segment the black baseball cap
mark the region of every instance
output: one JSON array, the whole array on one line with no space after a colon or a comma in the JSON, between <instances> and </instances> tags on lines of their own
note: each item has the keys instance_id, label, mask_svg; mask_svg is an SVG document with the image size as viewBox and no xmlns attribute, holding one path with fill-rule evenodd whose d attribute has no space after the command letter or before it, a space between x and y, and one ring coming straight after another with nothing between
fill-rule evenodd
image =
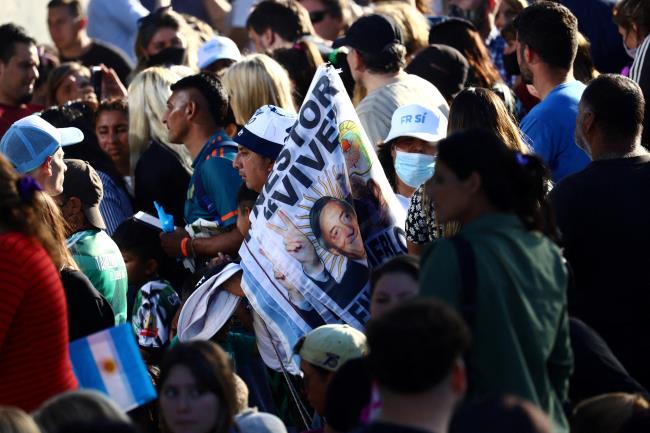
<instances>
[{"instance_id":1,"label":"black baseball cap","mask_svg":"<svg viewBox=\"0 0 650 433\"><path fill-rule=\"evenodd\" d=\"M361 17L354 22L347 31L345 36L338 39L334 42L333 47L336 48L344 46L349 46L364 53L375 54L379 54L389 45L397 43L403 44L403 39L401 31L398 26L391 18L378 14L372 14Z\"/></svg>"}]
</instances>

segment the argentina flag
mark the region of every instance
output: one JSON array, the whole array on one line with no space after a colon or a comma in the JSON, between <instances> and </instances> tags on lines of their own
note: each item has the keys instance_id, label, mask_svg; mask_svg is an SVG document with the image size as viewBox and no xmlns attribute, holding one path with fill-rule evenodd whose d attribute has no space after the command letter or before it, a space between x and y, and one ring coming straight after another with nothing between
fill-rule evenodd
<instances>
[{"instance_id":1,"label":"argentina flag","mask_svg":"<svg viewBox=\"0 0 650 433\"><path fill-rule=\"evenodd\" d=\"M135 342L130 323L119 326L102 331L70 343L70 356L74 371L81 388L93 389L104 393L117 403L124 411L129 411L156 398L156 393L150 378Z\"/></svg>"}]
</instances>

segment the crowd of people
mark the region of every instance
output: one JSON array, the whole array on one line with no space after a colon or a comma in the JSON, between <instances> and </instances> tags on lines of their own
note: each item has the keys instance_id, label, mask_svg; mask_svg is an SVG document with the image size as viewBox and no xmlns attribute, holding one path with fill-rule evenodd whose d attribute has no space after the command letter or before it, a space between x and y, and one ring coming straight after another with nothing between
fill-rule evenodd
<instances>
[{"instance_id":1,"label":"crowd of people","mask_svg":"<svg viewBox=\"0 0 650 433\"><path fill-rule=\"evenodd\" d=\"M415 433L510 432L633 433L650 431L650 315L650 152L650 121L645 96L650 96L650 3L646 0L373 0L174 0L166 6L151 0L90 0L86 11L79 0L49 0L46 19L53 46L34 40L26 29L12 23L0 24L0 433L140 432L201 433L394 432ZM261 248L259 254L274 266L264 270L286 289L287 302L318 325L298 339L292 352L300 371L288 368L249 291L239 249L250 239L251 221L279 163L316 74L327 64L336 68L368 141L351 160L347 138L339 137L350 173L364 157L377 161L393 193L405 252L370 268L359 226L384 217L361 214L356 201L342 196L315 199L303 228L279 210L280 225L270 222L259 229L282 236L290 265ZM158 398L128 411L108 394L83 387L71 360L71 343L125 323L130 327ZM370 290L369 320L360 329L313 308L313 297L287 274L292 265L323 286L337 279L317 258L320 250L348 258L349 273L339 279L340 296L357 296L358 280Z\"/></svg>"}]
</instances>

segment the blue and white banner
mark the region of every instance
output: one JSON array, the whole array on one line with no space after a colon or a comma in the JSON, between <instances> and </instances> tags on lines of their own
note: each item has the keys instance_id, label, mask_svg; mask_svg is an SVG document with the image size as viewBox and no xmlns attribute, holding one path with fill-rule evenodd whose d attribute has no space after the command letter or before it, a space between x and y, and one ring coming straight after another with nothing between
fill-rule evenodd
<instances>
[{"instance_id":1,"label":"blue and white banner","mask_svg":"<svg viewBox=\"0 0 650 433\"><path fill-rule=\"evenodd\" d=\"M282 342L278 351L285 359L281 361L289 371L297 371L297 364L289 359L297 339L313 328L326 323L346 323L361 330L369 317L369 271L394 256L406 253L404 229L405 214L388 182L338 74L331 66L321 66L315 75L296 122L250 215L251 229L239 252L242 259L244 293L268 328L273 341Z\"/></svg>"},{"instance_id":2,"label":"blue and white banner","mask_svg":"<svg viewBox=\"0 0 650 433\"><path fill-rule=\"evenodd\" d=\"M125 324L102 331L70 343L70 356L74 371L81 388L95 389L108 395L123 411L128 411L155 399L157 395L136 344L130 324Z\"/></svg>"}]
</instances>

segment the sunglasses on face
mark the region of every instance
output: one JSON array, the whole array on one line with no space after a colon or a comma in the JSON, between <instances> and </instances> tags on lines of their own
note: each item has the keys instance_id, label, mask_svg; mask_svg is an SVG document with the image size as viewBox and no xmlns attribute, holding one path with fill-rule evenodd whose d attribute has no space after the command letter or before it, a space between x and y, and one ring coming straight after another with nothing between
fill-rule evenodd
<instances>
[{"instance_id":1,"label":"sunglasses on face","mask_svg":"<svg viewBox=\"0 0 650 433\"><path fill-rule=\"evenodd\" d=\"M314 24L315 24L322 21L326 16L329 12L326 10L321 10L319 11L313 11L309 13L310 19L313 25Z\"/></svg>"}]
</instances>

